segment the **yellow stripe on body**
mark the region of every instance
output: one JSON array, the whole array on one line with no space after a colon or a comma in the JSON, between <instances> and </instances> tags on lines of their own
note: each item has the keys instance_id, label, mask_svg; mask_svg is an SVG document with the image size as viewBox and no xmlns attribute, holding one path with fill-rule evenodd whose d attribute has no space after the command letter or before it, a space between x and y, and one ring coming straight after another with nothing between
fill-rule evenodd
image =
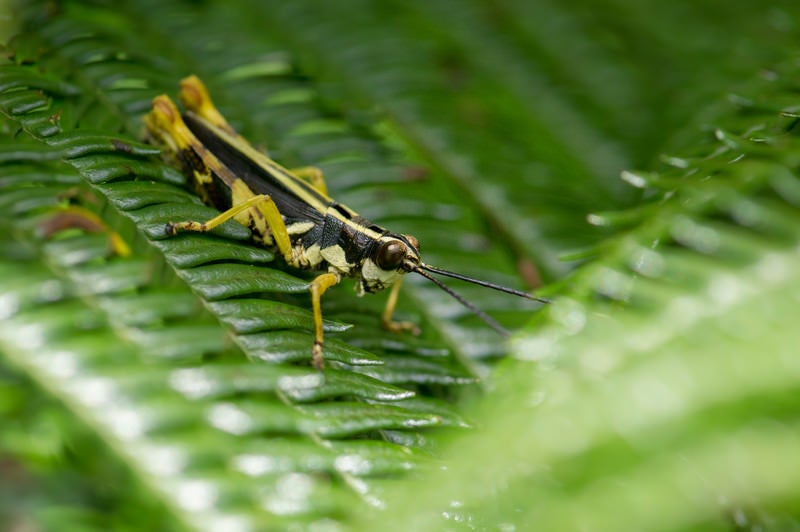
<instances>
[{"instance_id":1,"label":"yellow stripe on body","mask_svg":"<svg viewBox=\"0 0 800 532\"><path fill-rule=\"evenodd\" d=\"M234 218L245 226L254 226L254 231L263 237L270 235L282 254L290 261L292 255L291 242L281 215L273 201L262 201L255 196L264 197L256 194L222 162L200 142L184 121L173 102L166 96L157 96L153 102L153 110L147 115L148 127L164 133L163 137L168 138L178 149L194 152L209 170L219 177L231 191L231 211L236 212ZM209 177L195 169L194 176L201 185ZM245 205L249 205L240 212L235 211ZM218 218L225 219L226 213L222 213ZM217 131L225 131L214 126Z\"/></svg>"},{"instance_id":2,"label":"yellow stripe on body","mask_svg":"<svg viewBox=\"0 0 800 532\"><path fill-rule=\"evenodd\" d=\"M241 136L235 136L226 130L198 115L192 114L195 120L202 122L203 126L213 132L217 137L236 149L245 157L254 162L276 180L301 201L312 207L325 216L331 216L357 231L373 239L379 239L382 234L352 220L331 207L333 200L302 179L296 176L289 170L255 148ZM351 209L341 206L354 216L358 215Z\"/></svg>"}]
</instances>

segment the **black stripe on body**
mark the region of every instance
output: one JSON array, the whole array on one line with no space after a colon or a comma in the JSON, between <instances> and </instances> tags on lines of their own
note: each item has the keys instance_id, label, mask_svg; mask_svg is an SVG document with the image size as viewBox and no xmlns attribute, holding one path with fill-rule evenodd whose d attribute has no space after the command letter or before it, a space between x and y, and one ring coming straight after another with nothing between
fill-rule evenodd
<instances>
[{"instance_id":1,"label":"black stripe on body","mask_svg":"<svg viewBox=\"0 0 800 532\"><path fill-rule=\"evenodd\" d=\"M212 206L221 211L225 211L231 207L231 193L230 189L224 181L214 172L210 170L198 153L191 149L184 149L179 153L179 157L183 172L189 179L192 190L207 204ZM202 182L197 173L204 176L210 176L210 182Z\"/></svg>"},{"instance_id":2,"label":"black stripe on body","mask_svg":"<svg viewBox=\"0 0 800 532\"><path fill-rule=\"evenodd\" d=\"M376 244L377 240L364 232L361 228L378 227L365 219L357 216L352 220L352 224L345 224L339 239L339 245L343 248L346 260L350 263L360 265L368 255L370 249ZM379 235L387 232L381 229Z\"/></svg>"},{"instance_id":3,"label":"black stripe on body","mask_svg":"<svg viewBox=\"0 0 800 532\"><path fill-rule=\"evenodd\" d=\"M345 206L335 202L333 202L329 205L329 209L332 209L339 213L345 220L351 220L358 215L356 214Z\"/></svg>"},{"instance_id":4,"label":"black stripe on body","mask_svg":"<svg viewBox=\"0 0 800 532\"><path fill-rule=\"evenodd\" d=\"M321 249L324 249L339 244L341 234L345 226L344 222L333 216L327 215L324 220L322 233L319 242Z\"/></svg>"},{"instance_id":5,"label":"black stripe on body","mask_svg":"<svg viewBox=\"0 0 800 532\"><path fill-rule=\"evenodd\" d=\"M315 226L303 235L292 235L292 245L300 244L306 249L318 244L322 250L336 245L341 248L348 263L360 265L380 236L387 233L385 229L361 217L347 207L331 200L308 183L298 178L263 154L255 150L247 143L208 123L203 119L190 112L183 115L184 121L192 132L208 151L214 155L237 179L241 180L252 193L269 195L275 203L287 226L300 222L312 222ZM222 211L231 207L231 183L226 183L224 179L212 172L213 185L208 191L200 192ZM196 157L192 157L191 166L197 165ZM360 272L355 268L352 273L356 275Z\"/></svg>"},{"instance_id":6,"label":"black stripe on body","mask_svg":"<svg viewBox=\"0 0 800 532\"><path fill-rule=\"evenodd\" d=\"M258 164L252 157L246 155L233 143L234 139L220 130L213 129L202 120L191 113L186 113L183 118L188 127L208 150L212 153L239 178L244 182L251 191L257 194L267 194L272 198L288 225L295 222L303 221L322 222L330 200L321 194L309 184L297 178L265 156L262 164ZM310 203L297 195L286 182L291 180L291 186L296 188L316 205ZM266 166L267 163L273 167Z\"/></svg>"},{"instance_id":7,"label":"black stripe on body","mask_svg":"<svg viewBox=\"0 0 800 532\"><path fill-rule=\"evenodd\" d=\"M335 214L328 214L320 228L316 228L308 233L301 239L305 249L317 243L323 250L334 246L342 249L347 262L360 267L370 250L375 244L377 240L364 232L362 228L371 225L367 220L357 216L351 221L345 222L340 219L338 209ZM359 275L360 271L357 267L352 270L353 275Z\"/></svg>"}]
</instances>

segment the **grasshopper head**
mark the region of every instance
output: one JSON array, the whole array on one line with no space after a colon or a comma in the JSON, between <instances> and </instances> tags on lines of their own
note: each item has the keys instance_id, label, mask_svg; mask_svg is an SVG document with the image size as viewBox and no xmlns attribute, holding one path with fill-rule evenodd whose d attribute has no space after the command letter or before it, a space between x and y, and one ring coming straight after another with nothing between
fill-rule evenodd
<instances>
[{"instance_id":1,"label":"grasshopper head","mask_svg":"<svg viewBox=\"0 0 800 532\"><path fill-rule=\"evenodd\" d=\"M410 235L387 233L380 238L372 248L368 256L363 262L361 274L361 290L372 293L382 290L396 282L401 275L418 269L421 263L418 240Z\"/></svg>"},{"instance_id":2,"label":"grasshopper head","mask_svg":"<svg viewBox=\"0 0 800 532\"><path fill-rule=\"evenodd\" d=\"M422 262L419 252L419 242L414 236L391 233L386 233L379 238L369 250L361 268L361 283L357 287L360 292L377 292L393 284L405 273L414 272L426 278L466 307L502 335L508 335L507 331L495 320L432 275L436 274L452 278L543 303L550 303L548 299L534 296L525 292L436 267Z\"/></svg>"}]
</instances>

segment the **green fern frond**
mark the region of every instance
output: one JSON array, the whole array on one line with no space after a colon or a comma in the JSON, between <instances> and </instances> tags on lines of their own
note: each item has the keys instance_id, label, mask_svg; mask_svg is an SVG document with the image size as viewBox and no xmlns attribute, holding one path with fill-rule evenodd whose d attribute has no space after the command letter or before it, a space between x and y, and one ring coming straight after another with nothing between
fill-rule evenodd
<instances>
[{"instance_id":1,"label":"green fern frond","mask_svg":"<svg viewBox=\"0 0 800 532\"><path fill-rule=\"evenodd\" d=\"M166 240L163 228L167 220L210 217L213 212L180 188L183 178L155 158L159 151L136 140L139 114L155 93L148 83L137 82L153 65L113 52L123 45L107 32L81 19L80 8L73 18L58 17L37 27L35 60L17 54L17 64L2 71L5 90L0 95L0 107L16 137L5 139L4 196L15 217L4 220L20 243L33 248L37 263L68 287L88 309L76 315L57 305L24 313L14 304L3 332L4 351L16 367L65 405L67 411L93 429L156 499L162 499L180 523L193 525L237 519L258 528L283 514L281 482L303 482L307 489L289 512L294 520L341 515L354 496L377 505L368 477L416 468L428 455L424 436L415 432L428 427L465 427L469 425L449 405L414 395L417 385L456 386L475 382L469 371L450 359L430 331L426 339L383 338L365 330L378 324L377 311L367 320L362 310L338 303L326 315L344 315L359 325L344 343L331 336L326 354L333 369L325 374L291 364L308 361L311 343L310 312L304 308L308 281L270 267L274 254L247 245L248 230L232 222L217 231L220 240L192 235ZM309 476L298 453L297 470L272 473L235 451L243 443L289 437L312 442L330 457ZM42 241L42 227L66 205L76 201L91 208L133 248L132 257L113 257L106 236L72 235ZM342 139L355 138L359 153L342 159L340 142L331 154L335 164L389 164L389 153L368 137L343 130ZM148 462L164 447L186 455L185 465L166 472L152 470ZM46 360L73 342L91 349L69 351L73 371L48 375ZM29 321L32 327L46 328L53 319L56 333L19 352ZM254 504L267 474L276 491L254 510L240 516L237 504ZM99 400L84 397L78 383L102 381L108 395ZM228 471L220 476L196 472L191 464L208 460ZM179 487L196 485L211 497L204 502L189 501ZM79 67L73 83L55 83L49 72ZM365 449L358 468L346 467L347 457L357 457L361 441ZM341 322L325 321L330 333L351 327ZM259 463L284 459L261 449ZM355 441L336 453L336 440L355 437ZM16 276L9 275L8 297L15 297ZM310 123L315 104L310 102L302 123ZM25 36L16 39L17 50L26 50ZM205 361L206 367L176 369L175 364L194 366ZM319 147L331 143L313 133ZM381 458L373 467L368 459L377 452ZM97 331L106 322L110 337ZM155 455L141 455L140 447L150 449ZM190 431L202 444L190 444ZM125 413L115 410L114 405L127 405Z\"/></svg>"},{"instance_id":2,"label":"green fern frond","mask_svg":"<svg viewBox=\"0 0 800 532\"><path fill-rule=\"evenodd\" d=\"M498 370L495 392L485 403L478 419L486 431L459 439L451 450L454 467L425 483L434 486L408 521L404 494L398 494L398 508L390 519L399 529L438 530L442 525L438 515L458 499L458 518L525 528L534 523L546 530L715 529L743 522L780 529L797 524L797 463L792 450L797 444L798 338L793 309L800 297L798 278L800 213L798 167L800 149L795 108L780 103L791 100L799 70L794 62L773 71L755 99L732 98L723 115L718 107L717 122L689 157L667 157L661 171L625 173L625 180L645 190L650 199L632 211L593 215L592 222L614 227L618 234L595 249L592 259L566 280L561 296L514 345L516 359ZM471 466L476 456L481 456L480 473ZM498 488L487 496L487 484Z\"/></svg>"},{"instance_id":3,"label":"green fern frond","mask_svg":"<svg viewBox=\"0 0 800 532\"><path fill-rule=\"evenodd\" d=\"M440 529L444 527L567 529L797 527L795 336L797 216L796 67L763 70L795 56L800 14L793 0L768 0L767 5L699 0L689 5L651 0L454 2L449 0L293 2L68 1L19 3L13 17L20 33L5 47L10 61L0 68L0 369L0 460L34 487L20 499L0 481L0 520L42 527L205 529L356 528ZM247 229L229 222L213 234L164 238L165 222L210 216L212 211L184 189L184 177L141 140L141 117L157 93L175 94L178 79L194 72L206 82L223 112L248 139L291 167L314 163L324 170L333 196L377 222L420 238L428 262L509 285L546 282L554 303L513 340L513 360L497 363L508 347L437 288L409 279L399 313L423 325L423 337L388 335L378 327L382 298L356 299L343 288L325 295L327 367L324 377L309 368L308 277L281 267L272 252L250 245ZM502 294L458 287L468 298L510 327L524 327L537 308ZM54 215L76 205L98 215L106 231L53 230ZM712 96L735 88L739 94L724 105L708 105ZM118 235L132 251L121 254L108 235ZM561 261L565 251L582 262Z\"/></svg>"}]
</instances>

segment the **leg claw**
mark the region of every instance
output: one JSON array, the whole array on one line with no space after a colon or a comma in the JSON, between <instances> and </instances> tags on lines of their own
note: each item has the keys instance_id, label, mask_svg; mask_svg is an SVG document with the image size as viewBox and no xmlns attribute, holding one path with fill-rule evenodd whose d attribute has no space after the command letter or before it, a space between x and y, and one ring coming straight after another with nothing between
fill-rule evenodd
<instances>
[{"instance_id":1,"label":"leg claw","mask_svg":"<svg viewBox=\"0 0 800 532\"><path fill-rule=\"evenodd\" d=\"M315 342L312 351L312 365L315 369L320 370L324 370L324 359L322 349L322 344Z\"/></svg>"}]
</instances>

